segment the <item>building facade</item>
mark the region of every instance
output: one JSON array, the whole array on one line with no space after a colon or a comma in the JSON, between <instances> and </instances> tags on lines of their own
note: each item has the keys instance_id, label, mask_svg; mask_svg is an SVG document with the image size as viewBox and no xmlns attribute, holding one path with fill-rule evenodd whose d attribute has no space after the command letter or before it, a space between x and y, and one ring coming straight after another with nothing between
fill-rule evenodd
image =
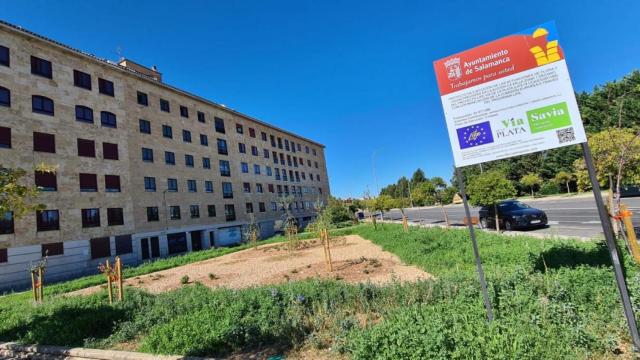
<instances>
[{"instance_id":1,"label":"building facade","mask_svg":"<svg viewBox=\"0 0 640 360\"><path fill-rule=\"evenodd\" d=\"M19 288L29 285L28 266L46 254L48 261L46 280L53 281L96 272L98 264L119 255L126 264L136 264L146 260L235 243L241 239L243 227L253 219L258 223L263 237L270 236L276 231L285 212L278 201L281 195L292 195L291 211L302 226L314 217L314 203L325 200L330 192L323 145L163 83L159 71L124 59L117 63L103 60L6 23L0 23L0 166L7 168L21 168L28 172L27 180L42 190L36 201L47 209L15 219L12 213L0 214L0 289ZM55 173L40 173L35 168L42 163L56 167Z\"/></svg>"}]
</instances>

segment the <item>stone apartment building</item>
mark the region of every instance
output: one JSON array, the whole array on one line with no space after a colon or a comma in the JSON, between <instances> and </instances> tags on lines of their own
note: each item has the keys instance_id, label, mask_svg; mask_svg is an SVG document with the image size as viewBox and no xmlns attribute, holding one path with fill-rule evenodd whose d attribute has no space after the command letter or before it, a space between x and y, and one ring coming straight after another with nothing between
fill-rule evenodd
<instances>
[{"instance_id":1,"label":"stone apartment building","mask_svg":"<svg viewBox=\"0 0 640 360\"><path fill-rule=\"evenodd\" d=\"M0 165L6 168L23 168L29 173L27 180L43 190L36 201L45 205L46 210L15 219L12 213L0 214L0 289L20 288L29 285L28 265L48 254L47 282L97 272L97 264L119 255L127 265L157 258L234 243L240 240L243 226L254 216L263 237L273 235L284 213L277 201L280 194L293 194L291 210L302 225L314 218L313 203L325 200L330 192L323 145L163 83L160 72L124 58L118 63L100 59L10 24L0 22ZM41 163L56 166L56 173L40 173L34 170Z\"/></svg>"}]
</instances>

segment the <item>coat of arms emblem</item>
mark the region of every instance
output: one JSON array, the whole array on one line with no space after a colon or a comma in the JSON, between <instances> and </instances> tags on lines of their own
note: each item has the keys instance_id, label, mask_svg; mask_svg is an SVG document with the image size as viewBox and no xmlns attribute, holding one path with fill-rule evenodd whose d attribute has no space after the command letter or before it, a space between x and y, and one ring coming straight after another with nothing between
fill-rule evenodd
<instances>
[{"instance_id":1,"label":"coat of arms emblem","mask_svg":"<svg viewBox=\"0 0 640 360\"><path fill-rule=\"evenodd\" d=\"M460 58L457 57L449 59L444 64L447 70L447 75L449 80L454 80L459 79L462 75L462 73L460 65Z\"/></svg>"}]
</instances>

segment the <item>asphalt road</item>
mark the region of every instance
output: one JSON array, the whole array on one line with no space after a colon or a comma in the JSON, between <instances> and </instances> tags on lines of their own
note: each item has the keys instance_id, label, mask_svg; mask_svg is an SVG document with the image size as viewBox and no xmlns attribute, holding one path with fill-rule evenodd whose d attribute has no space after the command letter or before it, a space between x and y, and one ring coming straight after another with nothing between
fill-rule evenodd
<instances>
[{"instance_id":1,"label":"asphalt road","mask_svg":"<svg viewBox=\"0 0 640 360\"><path fill-rule=\"evenodd\" d=\"M530 230L525 230L521 232L531 232L552 235L560 235L590 238L602 237L602 229L593 195L536 199L522 201L531 206L545 211L548 217L549 225L545 228ZM405 213L410 221L426 224L444 224L444 216L440 207L405 208ZM461 205L446 205L445 209L452 224L462 225L464 214L464 209ZM640 227L640 196L630 198L623 198L622 202L628 205L633 213L633 222L636 227ZM400 220L402 215L399 210L395 209L385 213L385 219ZM472 216L478 216L479 208L475 207L471 209Z\"/></svg>"}]
</instances>

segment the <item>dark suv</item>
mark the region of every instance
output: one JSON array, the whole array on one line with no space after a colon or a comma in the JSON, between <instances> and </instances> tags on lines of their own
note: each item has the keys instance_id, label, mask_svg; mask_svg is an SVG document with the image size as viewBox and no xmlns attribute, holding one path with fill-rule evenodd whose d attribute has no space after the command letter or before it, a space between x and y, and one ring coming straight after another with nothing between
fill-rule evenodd
<instances>
[{"instance_id":1,"label":"dark suv","mask_svg":"<svg viewBox=\"0 0 640 360\"><path fill-rule=\"evenodd\" d=\"M506 200L498 204L500 227L506 230L512 230L520 228L524 228L543 227L547 225L547 217L544 211L533 208L528 205L516 200ZM484 206L479 211L479 217L482 228L495 228L495 206Z\"/></svg>"}]
</instances>

